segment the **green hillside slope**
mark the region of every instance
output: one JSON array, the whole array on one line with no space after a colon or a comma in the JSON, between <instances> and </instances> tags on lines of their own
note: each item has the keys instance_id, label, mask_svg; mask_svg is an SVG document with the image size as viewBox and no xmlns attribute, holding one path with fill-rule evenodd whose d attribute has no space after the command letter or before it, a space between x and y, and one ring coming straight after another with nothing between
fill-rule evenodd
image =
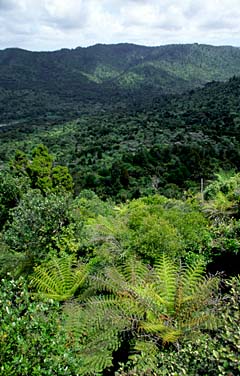
<instances>
[{"instance_id":1,"label":"green hillside slope","mask_svg":"<svg viewBox=\"0 0 240 376\"><path fill-rule=\"evenodd\" d=\"M98 110L97 104L104 106L112 106L120 103L129 105L129 98L136 100L143 100L169 93L175 94L195 88L213 80L225 80L234 75L240 75L240 48L224 46L218 47L194 44L182 45L172 45L156 47L147 47L128 44L119 44L117 45L97 45L86 48L77 48L73 50L64 49L52 52L32 52L19 49L7 49L0 52L0 123L7 123L12 121L31 120L54 120L75 118L84 112Z\"/></svg>"},{"instance_id":2,"label":"green hillside slope","mask_svg":"<svg viewBox=\"0 0 240 376\"><path fill-rule=\"evenodd\" d=\"M226 82L215 82L207 84L204 88L193 90L185 94L159 97L152 101L151 108L136 105L128 110L119 108L93 114L84 114L74 121L61 125L52 126L31 124L0 128L1 147L0 160L4 161L11 159L16 149L20 149L30 154L33 146L43 142L57 158L58 163L68 166L74 178L76 191L86 188L95 190L101 197L115 197L122 199L135 197L149 193L158 192L173 196L182 194L183 190L199 188L201 177L206 181L212 178L220 169L229 170L234 169L238 171L240 164L240 78L233 78Z\"/></svg>"}]
</instances>

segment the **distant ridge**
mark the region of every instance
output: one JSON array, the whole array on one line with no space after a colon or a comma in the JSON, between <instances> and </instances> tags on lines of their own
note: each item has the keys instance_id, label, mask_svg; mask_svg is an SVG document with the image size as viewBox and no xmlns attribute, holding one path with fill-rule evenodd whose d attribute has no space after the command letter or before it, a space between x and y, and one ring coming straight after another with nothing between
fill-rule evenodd
<instances>
[{"instance_id":1,"label":"distant ridge","mask_svg":"<svg viewBox=\"0 0 240 376\"><path fill-rule=\"evenodd\" d=\"M240 51L239 47L223 46L214 46L199 44L178 44L155 47L141 46L128 43L122 43L113 45L98 44L88 47L78 47L74 49L64 49L48 52L33 52L17 48L9 48L0 51L0 123L22 118L35 117L39 115L54 116L60 109L67 114L70 108L78 114L81 109L92 103L106 104L113 103L131 98L158 96L164 94L175 94L190 90L212 81L224 81L235 75L240 75Z\"/></svg>"}]
</instances>

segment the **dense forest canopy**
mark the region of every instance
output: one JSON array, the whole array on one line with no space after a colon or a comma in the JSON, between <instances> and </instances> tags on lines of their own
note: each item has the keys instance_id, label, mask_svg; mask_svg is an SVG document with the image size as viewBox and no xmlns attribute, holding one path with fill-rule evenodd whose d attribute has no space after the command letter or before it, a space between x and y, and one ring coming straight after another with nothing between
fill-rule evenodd
<instances>
[{"instance_id":1,"label":"dense forest canopy","mask_svg":"<svg viewBox=\"0 0 240 376\"><path fill-rule=\"evenodd\" d=\"M41 143L45 144L55 157L55 164L67 165L74 179L76 194L82 189L92 189L102 198L113 197L119 200L138 197L145 194L160 192L170 197L181 197L182 193L190 189L194 192L199 189L201 177L206 184L220 169L238 171L240 163L239 127L240 123L239 108L240 79L235 77L224 83L215 82L207 84L204 88L173 96L165 96L153 99L150 106L149 102L135 104L131 108L131 100L129 104L129 109L124 109L119 101L119 108L113 107L97 113L83 115L71 122L53 125L45 123L8 126L0 128L1 142L0 160L4 163L12 158L17 149L24 151L30 159L33 147Z\"/></svg>"},{"instance_id":2,"label":"dense forest canopy","mask_svg":"<svg viewBox=\"0 0 240 376\"><path fill-rule=\"evenodd\" d=\"M240 335L239 328L240 282L239 278L240 222L240 86L239 69L240 49L231 47L215 47L203 45L173 45L153 48L128 44L120 44L38 53L16 49L0 50L0 275L1 279L0 302L0 376L54 375L63 376L144 376L177 375L236 376L240 374Z\"/></svg>"},{"instance_id":3,"label":"dense forest canopy","mask_svg":"<svg viewBox=\"0 0 240 376\"><path fill-rule=\"evenodd\" d=\"M157 47L148 47L129 44L107 45L98 44L87 48L77 48L72 50L64 49L52 52L34 52L12 48L0 51L0 123L18 122L47 121L53 122L73 119L84 113L94 111L98 114L103 107L119 107L119 101L126 109L136 102L149 102L154 97L158 97L166 93L174 94L198 87L214 80L222 81L240 73L240 52L239 48L227 46L218 47L198 44L174 45L169 45Z\"/></svg>"}]
</instances>

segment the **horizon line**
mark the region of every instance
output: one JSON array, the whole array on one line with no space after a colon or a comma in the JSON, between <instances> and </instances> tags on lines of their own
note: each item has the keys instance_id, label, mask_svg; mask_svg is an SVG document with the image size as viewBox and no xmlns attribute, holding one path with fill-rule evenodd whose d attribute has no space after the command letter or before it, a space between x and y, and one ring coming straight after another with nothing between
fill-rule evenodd
<instances>
[{"instance_id":1,"label":"horizon line","mask_svg":"<svg viewBox=\"0 0 240 376\"><path fill-rule=\"evenodd\" d=\"M48 50L33 50L27 49L20 47L14 46L10 47L0 48L0 51L13 50L19 50L29 52L34 52L38 53L45 52L55 52L64 50L68 50L70 51L78 49L85 49L92 48L98 46L110 46L129 45L138 47L151 48L157 48L169 46L178 46L183 45L181 46L194 45L204 46L217 47L215 48L221 47L225 47L240 48L240 46L236 46L228 44L224 45L214 45L212 44L195 42L191 43L171 43L159 45L148 45L140 44L129 42L119 42L117 43L97 43L86 46L77 46L72 48L66 47L62 47L58 49Z\"/></svg>"}]
</instances>

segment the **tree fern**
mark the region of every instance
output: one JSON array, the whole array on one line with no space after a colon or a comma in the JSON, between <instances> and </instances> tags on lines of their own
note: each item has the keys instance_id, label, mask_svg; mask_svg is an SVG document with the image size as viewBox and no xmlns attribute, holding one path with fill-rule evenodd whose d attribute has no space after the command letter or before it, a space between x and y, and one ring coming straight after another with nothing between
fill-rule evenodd
<instances>
[{"instance_id":1,"label":"tree fern","mask_svg":"<svg viewBox=\"0 0 240 376\"><path fill-rule=\"evenodd\" d=\"M132 338L145 342L160 344L177 342L181 337L191 334L204 327L209 327L209 323L214 317L212 294L217 286L217 279L204 279L204 268L200 261L191 266L178 266L164 253L154 269L149 268L136 259L128 260L124 268L120 267L108 267L101 276L94 277L92 281L98 281L98 290L101 286L105 295L89 298L85 304L82 314L87 316L87 323L89 339L82 346L82 352L90 348L99 354L99 359L103 356L102 347L110 351L120 346L119 336L125 333L131 333ZM86 322L86 318L79 321L79 326Z\"/></svg>"},{"instance_id":2,"label":"tree fern","mask_svg":"<svg viewBox=\"0 0 240 376\"><path fill-rule=\"evenodd\" d=\"M78 374L85 375L96 375L112 365L114 351L118 350L123 339L131 338L135 344L134 353L142 362L147 355L150 348L154 349L169 343L178 342L183 336L192 335L202 328L208 327L215 317L214 304L214 293L217 288L218 280L205 278L203 265L200 261L190 266L177 265L164 253L159 260L155 268L150 268L135 258L127 260L125 265L117 267L108 267L102 272L89 278L90 284L94 285L96 295L79 302L68 302L65 306L66 324L69 334L69 338L77 343L82 366ZM72 296L85 279L87 272L87 267L80 269L72 267L71 259L61 261L54 259L48 268L40 267L36 269L35 284L39 291L47 296L63 300ZM154 365L155 354L151 353L151 358ZM78 269L80 273L80 279L78 275Z\"/></svg>"},{"instance_id":3,"label":"tree fern","mask_svg":"<svg viewBox=\"0 0 240 376\"><path fill-rule=\"evenodd\" d=\"M132 258L129 258L122 269L121 273L124 277L126 281L132 285L136 285L140 283L140 285L145 278L145 277L149 275L149 269L139 260L134 256L130 257Z\"/></svg>"}]
</instances>

